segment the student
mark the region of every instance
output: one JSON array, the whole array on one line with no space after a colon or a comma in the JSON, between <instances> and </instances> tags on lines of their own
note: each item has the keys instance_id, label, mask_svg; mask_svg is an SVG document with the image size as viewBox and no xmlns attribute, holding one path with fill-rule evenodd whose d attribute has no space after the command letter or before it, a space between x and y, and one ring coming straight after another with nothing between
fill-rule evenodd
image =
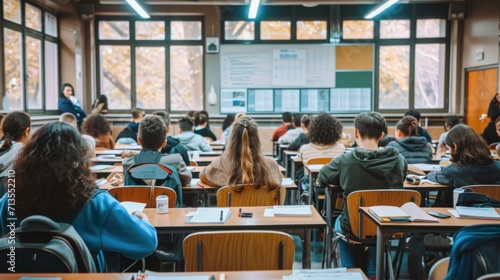
<instances>
[{"instance_id":1,"label":"student","mask_svg":"<svg viewBox=\"0 0 500 280\"><path fill-rule=\"evenodd\" d=\"M439 155L445 154L446 150L445 140L448 133L450 129L459 124L460 124L460 120L458 116L454 115L450 116L448 116L445 121L444 128L445 126L445 132L442 133L439 139L436 154L441 154Z\"/></svg>"},{"instance_id":2,"label":"student","mask_svg":"<svg viewBox=\"0 0 500 280\"><path fill-rule=\"evenodd\" d=\"M168 141L166 140L167 128L165 124L160 116L148 116L143 119L140 124L138 137L137 139L138 143L142 145L142 149L139 154L152 158L151 163L158 154L161 154L160 150L167 145ZM160 164L172 166L176 168L182 185L188 185L192 177L191 172L187 169L186 164L183 160L181 155L173 153L175 154L163 154L159 162ZM126 171L135 164L134 156L124 159L122 163L124 171ZM179 189L175 191L179 194Z\"/></svg>"},{"instance_id":3,"label":"student","mask_svg":"<svg viewBox=\"0 0 500 280\"><path fill-rule=\"evenodd\" d=\"M312 158L321 157L329 157L334 158L344 153L345 149L345 146L339 142L342 132L342 124L333 116L325 112L321 112L312 118L309 128L309 136L310 143L300 147L299 151L299 155L304 162Z\"/></svg>"},{"instance_id":4,"label":"student","mask_svg":"<svg viewBox=\"0 0 500 280\"><path fill-rule=\"evenodd\" d=\"M82 134L82 138L86 141L87 145L88 152L87 153L88 157L91 158L95 157L95 154L96 140L92 137L88 135ZM59 120L60 122L64 122L69 124L76 128L77 130L77 121L75 116L70 113L64 113L60 116Z\"/></svg>"},{"instance_id":5,"label":"student","mask_svg":"<svg viewBox=\"0 0 500 280\"><path fill-rule=\"evenodd\" d=\"M499 116L500 118L500 91L495 94L495 95L490 102L489 107L487 114L487 115L490 120L490 121L483 131L482 136L486 141L489 144L500 142L500 136L496 134L495 127L495 121Z\"/></svg>"},{"instance_id":6,"label":"student","mask_svg":"<svg viewBox=\"0 0 500 280\"><path fill-rule=\"evenodd\" d=\"M5 178L8 176L9 172L12 168L14 161L29 138L31 129L31 123L30 116L26 113L20 111L16 111L7 114L3 119L2 124L2 129L5 139L0 144L0 194L3 194L5 190L2 186L6 187L7 186Z\"/></svg>"},{"instance_id":7,"label":"student","mask_svg":"<svg viewBox=\"0 0 500 280\"><path fill-rule=\"evenodd\" d=\"M397 123L396 128L396 132L395 136L396 140L388 143L387 146L394 147L398 150L401 155L406 159L407 163L411 164L416 163L429 163L432 158L432 148L425 138L417 135L418 125L417 119L409 115L404 117Z\"/></svg>"},{"instance_id":8,"label":"student","mask_svg":"<svg viewBox=\"0 0 500 280\"><path fill-rule=\"evenodd\" d=\"M96 147L100 147L108 149L113 149L115 144L114 140L112 136L112 131L110 126L106 119L101 115L91 115L84 122L82 127L83 133L91 136L95 138L96 143Z\"/></svg>"},{"instance_id":9,"label":"student","mask_svg":"<svg viewBox=\"0 0 500 280\"><path fill-rule=\"evenodd\" d=\"M94 101L94 102L92 106L92 110L91 114L105 114L109 112L108 109L108 100L106 95L102 94Z\"/></svg>"},{"instance_id":10,"label":"student","mask_svg":"<svg viewBox=\"0 0 500 280\"><path fill-rule=\"evenodd\" d=\"M500 162L493 159L487 145L484 141L473 129L466 125L459 124L452 128L449 132L446 138L445 143L450 152L450 158L451 164L438 171L432 171L427 174L427 179L434 182L450 186L450 187L459 188L467 185L484 184L500 184ZM440 203L443 207L452 206L452 198L450 196Z\"/></svg>"},{"instance_id":11,"label":"student","mask_svg":"<svg viewBox=\"0 0 500 280\"><path fill-rule=\"evenodd\" d=\"M223 154L219 159L215 159L210 165L206 167L200 175L200 179L202 183L215 187L230 186L240 190L244 184L253 184L260 187L265 187L271 190L278 188L281 184L282 176L277 163L274 159L268 157L264 157L261 151L261 145L256 122L250 118L245 116L238 119L234 122L229 144Z\"/></svg>"},{"instance_id":12,"label":"student","mask_svg":"<svg viewBox=\"0 0 500 280\"><path fill-rule=\"evenodd\" d=\"M495 127L497 135L500 137L500 115L495 121ZM500 156L500 143L496 146L496 150L497 156Z\"/></svg>"},{"instance_id":13,"label":"student","mask_svg":"<svg viewBox=\"0 0 500 280\"><path fill-rule=\"evenodd\" d=\"M293 116L293 124L292 122L293 129L291 129L287 131L280 137L279 136L278 143L281 144L289 144L299 137L300 134L305 132L304 131L301 126L301 115L297 114L296 114L294 115Z\"/></svg>"},{"instance_id":14,"label":"student","mask_svg":"<svg viewBox=\"0 0 500 280\"><path fill-rule=\"evenodd\" d=\"M131 110L132 118L133 118L131 122L119 133L116 139L116 143L121 144L128 144L135 145L138 143L136 142L139 124L144 116L145 116L145 111L140 108L134 108Z\"/></svg>"},{"instance_id":15,"label":"student","mask_svg":"<svg viewBox=\"0 0 500 280\"><path fill-rule=\"evenodd\" d=\"M174 154L176 153L181 155L184 162L188 165L189 165L190 161L187 151L177 138L175 138L167 135L167 142L166 146L161 150L161 153L166 154ZM171 122L169 114L165 111L156 111L151 114L159 116L162 119L166 126L167 130L167 134L171 131L170 130L171 126L170 127Z\"/></svg>"},{"instance_id":16,"label":"student","mask_svg":"<svg viewBox=\"0 0 500 280\"><path fill-rule=\"evenodd\" d=\"M72 85L68 83L62 85L59 96L58 106L58 110L60 114L66 113L70 113L74 115L77 119L77 124L79 129L81 128L83 121L87 116L85 112L81 107L80 103L75 96L74 89Z\"/></svg>"},{"instance_id":17,"label":"student","mask_svg":"<svg viewBox=\"0 0 500 280\"><path fill-rule=\"evenodd\" d=\"M235 114L228 114L223 121L222 126L222 133L221 140L227 141L230 137L230 136L232 125L235 119Z\"/></svg>"},{"instance_id":18,"label":"student","mask_svg":"<svg viewBox=\"0 0 500 280\"><path fill-rule=\"evenodd\" d=\"M213 140L211 141L216 141L217 139L216 135L214 134L208 125L208 116L201 112L198 112L195 116L195 122L196 126L194 130L194 133L199 135L205 138L209 138Z\"/></svg>"},{"instance_id":19,"label":"student","mask_svg":"<svg viewBox=\"0 0 500 280\"><path fill-rule=\"evenodd\" d=\"M303 145L310 143L308 136L309 129L308 128L311 120L311 116L309 115L303 115L300 119L301 124L300 125L303 131L289 146L288 149L290 150L297 151Z\"/></svg>"},{"instance_id":20,"label":"student","mask_svg":"<svg viewBox=\"0 0 500 280\"><path fill-rule=\"evenodd\" d=\"M212 152L212 149L205 139L201 136L193 133L193 121L190 117L186 116L179 119L179 128L181 133L175 136L185 148L189 151L195 151Z\"/></svg>"},{"instance_id":21,"label":"student","mask_svg":"<svg viewBox=\"0 0 500 280\"><path fill-rule=\"evenodd\" d=\"M430 135L427 130L423 129L422 127L418 126L417 134L421 136L425 137L428 143L432 143L432 140ZM420 112L416 110L409 110L405 112L405 116L409 116L408 115L415 117L415 120L416 118L419 125L421 116Z\"/></svg>"},{"instance_id":22,"label":"student","mask_svg":"<svg viewBox=\"0 0 500 280\"><path fill-rule=\"evenodd\" d=\"M344 192L342 197L346 198L352 192L362 190L393 188L401 189L406 175L407 165L402 155L394 147L378 148L378 141L382 138L386 123L383 116L375 112L360 113L354 120L354 136L358 147L351 152L340 155L321 169L318 178L320 184L326 186L330 184L335 185L340 185ZM343 265L348 268L360 267L359 261L366 257L368 265L364 270L370 278L376 274L375 267L375 248L370 246L366 252L364 248L353 245L340 240L339 245L340 253ZM334 230L345 233L351 233L351 227L345 198L343 211L336 221Z\"/></svg>"},{"instance_id":23,"label":"student","mask_svg":"<svg viewBox=\"0 0 500 280\"><path fill-rule=\"evenodd\" d=\"M272 137L272 141L277 141L279 138L280 137L288 131L288 130L293 129L292 122L292 114L289 112L284 112L282 115L282 122L283 124L275 130Z\"/></svg>"},{"instance_id":24,"label":"student","mask_svg":"<svg viewBox=\"0 0 500 280\"><path fill-rule=\"evenodd\" d=\"M43 126L36 131L31 139L20 153L13 168L16 174L16 223L18 227L24 218L33 215L44 215L58 222L66 222L72 224L83 240L92 254L98 271L104 272L106 267L103 252L118 253L130 259L140 259L152 254L157 246L157 236L155 228L150 225L147 216L141 212L128 213L117 201L105 191L96 190L93 176L90 171L86 154L86 144L76 129L72 126L63 122L54 122ZM4 195L0 202L0 230L3 236L9 232L8 226L12 217L8 215L8 196Z\"/></svg>"}]
</instances>

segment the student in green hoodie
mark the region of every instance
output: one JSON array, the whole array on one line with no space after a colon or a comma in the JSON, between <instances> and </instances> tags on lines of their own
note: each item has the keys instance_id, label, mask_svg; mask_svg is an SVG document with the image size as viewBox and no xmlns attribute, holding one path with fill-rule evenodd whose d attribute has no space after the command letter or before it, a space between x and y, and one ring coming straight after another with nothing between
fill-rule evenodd
<instances>
[{"instance_id":1,"label":"student in green hoodie","mask_svg":"<svg viewBox=\"0 0 500 280\"><path fill-rule=\"evenodd\" d=\"M382 138L386 125L385 119L381 114L374 112L360 113L354 120L355 129L354 134L357 146L351 153L342 154L323 167L319 174L318 180L321 185L340 185L344 191L343 196L346 198L351 192L362 190L396 188L403 188L403 183L406 176L407 164L403 156L394 147L378 148L378 141ZM357 262L366 260L367 266L364 270L368 276L376 275L375 266L376 261L375 254L375 248L370 248L365 252L362 248L356 247L352 244L340 241L339 247L343 265L348 268L363 267ZM338 218L335 224L335 231L342 232L352 236L346 200L344 199L344 212Z\"/></svg>"}]
</instances>

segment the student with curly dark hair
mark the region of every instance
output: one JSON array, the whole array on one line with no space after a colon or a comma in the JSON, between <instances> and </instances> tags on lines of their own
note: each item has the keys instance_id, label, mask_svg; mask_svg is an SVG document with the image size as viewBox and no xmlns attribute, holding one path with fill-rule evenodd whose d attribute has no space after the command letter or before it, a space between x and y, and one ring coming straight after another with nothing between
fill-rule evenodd
<instances>
[{"instance_id":1,"label":"student with curly dark hair","mask_svg":"<svg viewBox=\"0 0 500 280\"><path fill-rule=\"evenodd\" d=\"M311 158L320 157L330 157L334 158L345 152L345 146L338 142L342 134L342 124L333 116L324 112L322 112L312 118L309 127L309 136L310 144L302 145L299 150L299 155L304 162Z\"/></svg>"},{"instance_id":2,"label":"student with curly dark hair","mask_svg":"<svg viewBox=\"0 0 500 280\"><path fill-rule=\"evenodd\" d=\"M115 142L112 136L112 131L110 126L107 120L101 115L90 115L84 122L82 127L83 133L91 136L96 139L96 147L102 147L108 149L113 149L115 145Z\"/></svg>"},{"instance_id":3,"label":"student with curly dark hair","mask_svg":"<svg viewBox=\"0 0 500 280\"><path fill-rule=\"evenodd\" d=\"M23 219L32 215L44 215L58 222L64 222L72 224L84 241L93 256L98 271L104 271L105 267L103 252L112 252L121 254L130 259L139 259L150 255L155 249L157 245L157 237L156 230L148 222L148 217L142 212L130 214L111 196L107 192L96 190L93 177L90 172L88 159L86 155L86 144L76 129L69 124L62 122L54 122L43 126L35 132L31 140L25 145L14 164L13 168L16 174L16 223L19 224ZM0 201L0 231L3 235L9 232L8 226L11 217L7 215L8 198L6 194Z\"/></svg>"}]
</instances>

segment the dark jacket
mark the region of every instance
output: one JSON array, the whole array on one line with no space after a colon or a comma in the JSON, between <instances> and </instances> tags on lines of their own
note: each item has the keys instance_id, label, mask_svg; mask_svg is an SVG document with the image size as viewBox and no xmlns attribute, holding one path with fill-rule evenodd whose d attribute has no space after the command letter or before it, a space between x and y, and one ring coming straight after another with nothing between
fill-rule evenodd
<instances>
[{"instance_id":1,"label":"dark jacket","mask_svg":"<svg viewBox=\"0 0 500 280\"><path fill-rule=\"evenodd\" d=\"M426 130L419 126L417 129L418 135L421 136L425 137L428 143L432 143L432 139L430 135L427 130Z\"/></svg>"},{"instance_id":2,"label":"dark jacket","mask_svg":"<svg viewBox=\"0 0 500 280\"><path fill-rule=\"evenodd\" d=\"M141 124L136 122L132 122L130 123L129 123L127 127L129 128L137 134L138 132L139 124Z\"/></svg>"},{"instance_id":3,"label":"dark jacket","mask_svg":"<svg viewBox=\"0 0 500 280\"><path fill-rule=\"evenodd\" d=\"M321 185L326 185L331 184L336 185L340 185L344 192L344 212L342 216L341 226L344 232L352 233L346 204L348 195L352 192L360 190L381 189L398 189L403 188L403 183L406 176L407 168L407 163L401 154L394 147L388 147L377 150L367 150L357 147L350 153L343 154L338 157L322 168L319 174L318 180Z\"/></svg>"},{"instance_id":4,"label":"dark jacket","mask_svg":"<svg viewBox=\"0 0 500 280\"><path fill-rule=\"evenodd\" d=\"M298 151L301 146L307 144L311 143L310 142L308 138L306 133L302 133L288 146L288 150Z\"/></svg>"},{"instance_id":5,"label":"dark jacket","mask_svg":"<svg viewBox=\"0 0 500 280\"><path fill-rule=\"evenodd\" d=\"M216 136L209 127L204 127L199 129L195 128L193 132L196 134L203 136L201 137L206 137L210 138L214 141L218 140Z\"/></svg>"},{"instance_id":6,"label":"dark jacket","mask_svg":"<svg viewBox=\"0 0 500 280\"><path fill-rule=\"evenodd\" d=\"M408 164L419 163L429 163L432 158L432 148L427 142L425 138L421 136L410 136L405 138L393 141L388 143L386 146L395 147L406 160Z\"/></svg>"},{"instance_id":7,"label":"dark jacket","mask_svg":"<svg viewBox=\"0 0 500 280\"><path fill-rule=\"evenodd\" d=\"M484 166L474 164L458 165L456 163L452 163L438 171L432 171L427 174L427 179L431 181L447 185L451 187L458 188L469 185L482 184L493 184L500 185L500 161L493 161L491 164Z\"/></svg>"},{"instance_id":8,"label":"dark jacket","mask_svg":"<svg viewBox=\"0 0 500 280\"><path fill-rule=\"evenodd\" d=\"M58 102L58 110L60 114L66 113L70 113L74 115L77 119L77 122L78 128L81 128L83 121L86 117L87 116L84 110L78 106L74 105L69 99L65 98L60 98Z\"/></svg>"},{"instance_id":9,"label":"dark jacket","mask_svg":"<svg viewBox=\"0 0 500 280\"><path fill-rule=\"evenodd\" d=\"M117 142L120 138L130 138L136 141L137 141L137 132L135 132L128 126L127 126L119 133L116 139Z\"/></svg>"},{"instance_id":10,"label":"dark jacket","mask_svg":"<svg viewBox=\"0 0 500 280\"><path fill-rule=\"evenodd\" d=\"M166 154L176 154L174 153L180 154L183 160L186 164L188 166L190 165L190 161L189 156L186 149L184 147L180 142L179 140L173 137L169 136L167 136L167 144L161 151L161 153Z\"/></svg>"},{"instance_id":11,"label":"dark jacket","mask_svg":"<svg viewBox=\"0 0 500 280\"><path fill-rule=\"evenodd\" d=\"M496 143L500 142L500 136L498 136L494 122L489 122L487 126L485 128L482 134L483 139L489 144Z\"/></svg>"}]
</instances>

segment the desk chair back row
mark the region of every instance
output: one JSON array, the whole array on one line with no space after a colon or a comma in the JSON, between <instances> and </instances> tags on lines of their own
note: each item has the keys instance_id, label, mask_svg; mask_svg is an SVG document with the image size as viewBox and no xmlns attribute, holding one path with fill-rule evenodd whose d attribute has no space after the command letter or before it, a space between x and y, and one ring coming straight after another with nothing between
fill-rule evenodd
<instances>
[{"instance_id":1,"label":"desk chair back row","mask_svg":"<svg viewBox=\"0 0 500 280\"><path fill-rule=\"evenodd\" d=\"M466 189L471 190L471 191L482 194L500 201L500 185L469 185L462 188Z\"/></svg>"},{"instance_id":2,"label":"desk chair back row","mask_svg":"<svg viewBox=\"0 0 500 280\"><path fill-rule=\"evenodd\" d=\"M294 258L294 253L295 247L293 239L290 235L282 232L266 231L218 231L214 232L201 232L191 234L184 239L183 248L185 260L185 272L198 271L220 271L243 270L267 270L292 269Z\"/></svg>"},{"instance_id":3,"label":"desk chair back row","mask_svg":"<svg viewBox=\"0 0 500 280\"><path fill-rule=\"evenodd\" d=\"M128 201L146 203L146 208L156 208L156 197L160 195L167 195L169 199L169 208L174 208L176 201L176 194L174 190L170 188L161 186L156 186L152 187L148 186L123 186L119 187L115 187L108 190L109 193L116 199L121 202Z\"/></svg>"},{"instance_id":4,"label":"desk chair back row","mask_svg":"<svg viewBox=\"0 0 500 280\"><path fill-rule=\"evenodd\" d=\"M227 186L220 188L217 192L217 207L244 206L262 206L283 205L285 201L286 194L286 190L284 186L280 186L280 187L274 190L269 191L266 187L262 186L259 188L253 185L245 185L242 191L238 191L232 187Z\"/></svg>"}]
</instances>

